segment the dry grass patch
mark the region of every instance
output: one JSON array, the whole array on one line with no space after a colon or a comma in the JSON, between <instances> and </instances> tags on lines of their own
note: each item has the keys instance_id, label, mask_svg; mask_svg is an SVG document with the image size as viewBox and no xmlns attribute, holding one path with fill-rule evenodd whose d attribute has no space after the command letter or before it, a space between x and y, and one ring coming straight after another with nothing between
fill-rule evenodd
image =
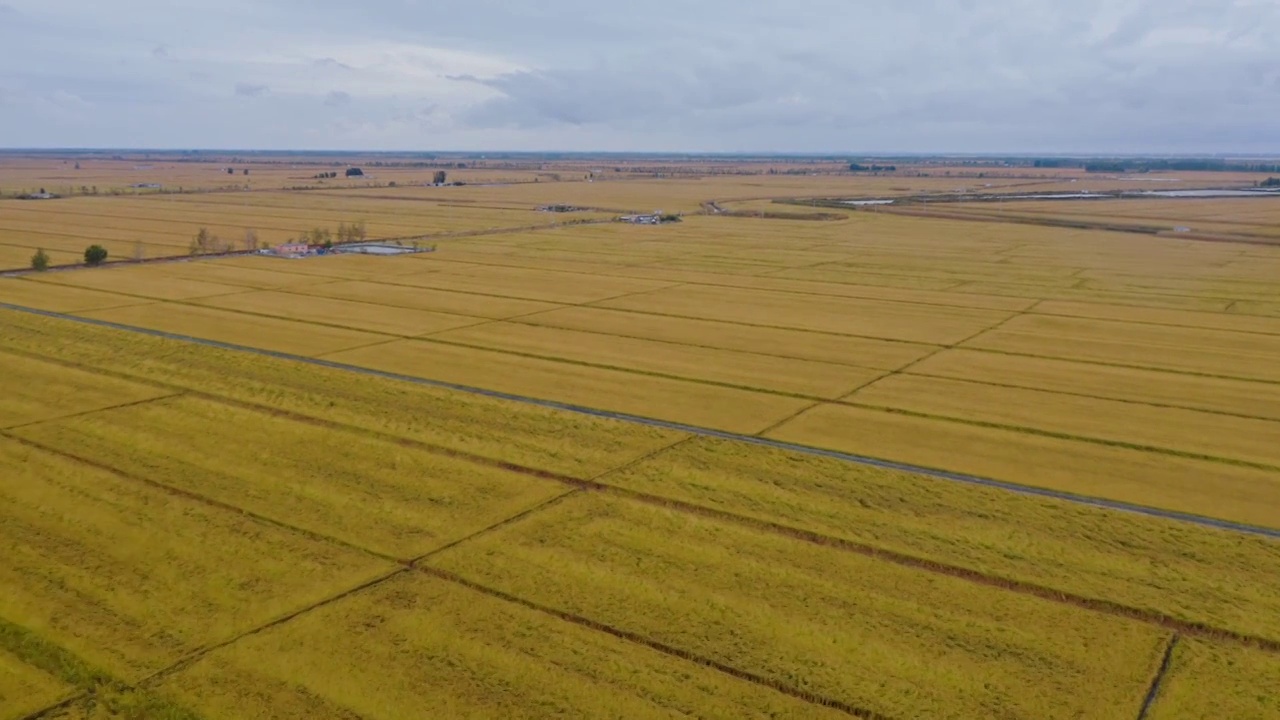
<instances>
[{"instance_id":1,"label":"dry grass patch","mask_svg":"<svg viewBox=\"0 0 1280 720\"><path fill-rule=\"evenodd\" d=\"M305 356L319 355L353 347L368 345L390 339L385 335L340 328L333 328L283 319L251 316L231 311L177 304L157 303L108 310L81 312L81 316L132 326L196 337L209 340Z\"/></svg>"},{"instance_id":2,"label":"dry grass patch","mask_svg":"<svg viewBox=\"0 0 1280 720\"><path fill-rule=\"evenodd\" d=\"M1280 382L1280 337L1193 328L1180 328L1099 320L1027 315L1012 320L1003 326L965 345L972 348L1181 371Z\"/></svg>"},{"instance_id":3,"label":"dry grass patch","mask_svg":"<svg viewBox=\"0 0 1280 720\"><path fill-rule=\"evenodd\" d=\"M404 340L368 348L326 355L327 359L391 372L600 409L744 433L755 433L801 410L809 401L732 388L709 386L701 383L649 376L618 370L597 368L478 349L411 340Z\"/></svg>"},{"instance_id":4,"label":"dry grass patch","mask_svg":"<svg viewBox=\"0 0 1280 720\"><path fill-rule=\"evenodd\" d=\"M442 456L353 433L333 430L202 400L183 398L49 423L20 430L20 436L87 457L126 473L145 477L384 554L409 560L565 492L561 484ZM252 450L228 453L226 449L249 442Z\"/></svg>"},{"instance_id":5,"label":"dry grass patch","mask_svg":"<svg viewBox=\"0 0 1280 720\"><path fill-rule=\"evenodd\" d=\"M760 389L834 399L880 376L880 371L842 365L699 347L540 326L509 323L494 323L438 334L435 339L494 349L639 371Z\"/></svg>"},{"instance_id":6,"label":"dry grass patch","mask_svg":"<svg viewBox=\"0 0 1280 720\"><path fill-rule=\"evenodd\" d=\"M1280 589L1264 579L1280 573L1280 545L1269 539L1208 530L1179 523L973 486L725 440L697 439L602 479L610 485L774 523L978 572L992 577L1032 584L1084 597L1109 600L1172 617L1280 641Z\"/></svg>"},{"instance_id":7,"label":"dry grass patch","mask_svg":"<svg viewBox=\"0 0 1280 720\"><path fill-rule=\"evenodd\" d=\"M1149 716L1152 720L1273 720L1280 715L1280 695L1277 691L1277 680L1280 676L1280 656L1248 647L1229 646L1197 640L1183 640L1174 651L1172 666Z\"/></svg>"},{"instance_id":8,"label":"dry grass patch","mask_svg":"<svg viewBox=\"0 0 1280 720\"><path fill-rule=\"evenodd\" d=\"M1131 718L1161 651L1162 633L1146 626L939 576L909 570L853 554L598 495L577 497L527 520L449 551L433 562L474 581L659 641L799 689L893 717L995 716Z\"/></svg>"},{"instance_id":9,"label":"dry grass patch","mask_svg":"<svg viewBox=\"0 0 1280 720\"><path fill-rule=\"evenodd\" d=\"M597 717L636 718L707 717L760 718L836 718L844 715L799 701L704 667L436 579L406 574L215 653L167 681L163 688L201 710L209 719L246 720L261 718L304 720L320 717L357 717L388 720L407 717L494 718Z\"/></svg>"},{"instance_id":10,"label":"dry grass patch","mask_svg":"<svg viewBox=\"0 0 1280 720\"><path fill-rule=\"evenodd\" d=\"M161 668L203 644L228 638L276 616L318 600L384 571L386 565L361 554L287 532L232 512L216 509L0 438L0 465L7 468L5 482L0 484L0 546L7 548L0 570L0 615L41 635L121 677L131 677Z\"/></svg>"},{"instance_id":11,"label":"dry grass patch","mask_svg":"<svg viewBox=\"0 0 1280 720\"><path fill-rule=\"evenodd\" d=\"M947 344L959 342L1009 317L1007 312L931 306L887 301L821 297L747 289L686 286L599 303L604 307L687 317L845 334L924 343Z\"/></svg>"},{"instance_id":12,"label":"dry grass patch","mask_svg":"<svg viewBox=\"0 0 1280 720\"><path fill-rule=\"evenodd\" d=\"M1280 527L1280 474L1253 468L1094 444L848 406L824 405L808 412L770 432L768 436L787 441L1039 487L1271 527Z\"/></svg>"},{"instance_id":13,"label":"dry grass patch","mask_svg":"<svg viewBox=\"0 0 1280 720\"><path fill-rule=\"evenodd\" d=\"M884 378L848 397L851 402L942 417L1025 428L1202 456L1250 462L1280 467L1280 422L1219 415L1198 411L1084 397L1045 391L1004 387L973 382L902 374Z\"/></svg>"},{"instance_id":14,"label":"dry grass patch","mask_svg":"<svg viewBox=\"0 0 1280 720\"><path fill-rule=\"evenodd\" d=\"M470 325L482 321L474 318L407 308L397 308L338 299L307 296L291 293L263 291L203 300L200 304L224 309L329 325L339 325L351 328L402 336L416 336Z\"/></svg>"}]
</instances>

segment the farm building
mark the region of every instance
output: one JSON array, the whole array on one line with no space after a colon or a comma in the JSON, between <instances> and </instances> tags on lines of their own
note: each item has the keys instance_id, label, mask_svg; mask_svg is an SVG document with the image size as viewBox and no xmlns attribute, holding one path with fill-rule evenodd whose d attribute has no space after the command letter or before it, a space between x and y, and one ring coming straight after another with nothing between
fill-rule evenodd
<instances>
[{"instance_id":1,"label":"farm building","mask_svg":"<svg viewBox=\"0 0 1280 720\"><path fill-rule=\"evenodd\" d=\"M618 221L635 224L649 224L654 225L662 223L662 216L657 212L652 214L625 215L618 218Z\"/></svg>"},{"instance_id":2,"label":"farm building","mask_svg":"<svg viewBox=\"0 0 1280 720\"><path fill-rule=\"evenodd\" d=\"M308 254L310 251L310 247L307 243L299 242L294 242L290 243L284 243L276 246L273 250L273 254L284 256L292 256Z\"/></svg>"}]
</instances>

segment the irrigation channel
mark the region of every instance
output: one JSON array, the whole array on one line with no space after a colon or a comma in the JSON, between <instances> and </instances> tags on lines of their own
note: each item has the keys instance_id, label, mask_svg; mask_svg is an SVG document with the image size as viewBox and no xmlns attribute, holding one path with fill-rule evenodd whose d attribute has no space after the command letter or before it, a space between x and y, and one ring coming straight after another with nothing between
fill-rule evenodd
<instances>
[{"instance_id":1,"label":"irrigation channel","mask_svg":"<svg viewBox=\"0 0 1280 720\"><path fill-rule=\"evenodd\" d=\"M450 390L579 414L667 429L698 436L735 441L796 453L839 460L865 466L911 473L939 480L979 486L1110 510L1148 516L1210 528L1280 540L1280 529L1252 525L1209 517L981 477L748 435L508 393L482 388L383 371L344 363L240 345L5 303L0 303L2 309L234 351L248 353L381 378Z\"/></svg>"}]
</instances>

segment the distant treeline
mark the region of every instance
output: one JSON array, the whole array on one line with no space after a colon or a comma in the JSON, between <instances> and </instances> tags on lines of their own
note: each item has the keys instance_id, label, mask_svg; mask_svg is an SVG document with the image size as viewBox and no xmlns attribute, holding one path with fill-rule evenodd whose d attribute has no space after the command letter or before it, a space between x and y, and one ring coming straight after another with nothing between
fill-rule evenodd
<instances>
[{"instance_id":1,"label":"distant treeline","mask_svg":"<svg viewBox=\"0 0 1280 720\"><path fill-rule=\"evenodd\" d=\"M1088 172L1127 173L1138 173L1168 171L1247 172L1280 172L1280 164L1256 163L1209 158L1127 158L1093 159L1053 158L1039 158L1033 160L1032 165L1037 168L1082 168Z\"/></svg>"},{"instance_id":2,"label":"distant treeline","mask_svg":"<svg viewBox=\"0 0 1280 720\"><path fill-rule=\"evenodd\" d=\"M877 164L865 165L854 162L849 164L849 170L853 172L893 172L897 170L897 165L879 165Z\"/></svg>"},{"instance_id":3,"label":"distant treeline","mask_svg":"<svg viewBox=\"0 0 1280 720\"><path fill-rule=\"evenodd\" d=\"M1258 183L1260 187L1271 188L1280 187L1280 178L1276 177L1270 177L1265 180Z\"/></svg>"}]
</instances>

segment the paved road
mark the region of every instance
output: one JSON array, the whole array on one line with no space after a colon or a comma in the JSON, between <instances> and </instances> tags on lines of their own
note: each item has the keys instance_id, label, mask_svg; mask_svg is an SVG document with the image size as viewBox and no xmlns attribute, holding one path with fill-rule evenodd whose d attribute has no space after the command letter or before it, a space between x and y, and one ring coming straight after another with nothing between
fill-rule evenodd
<instances>
[{"instance_id":1,"label":"paved road","mask_svg":"<svg viewBox=\"0 0 1280 720\"><path fill-rule=\"evenodd\" d=\"M834 459L866 466L912 473L939 480L997 489L1018 494L1046 498L1099 508L1148 516L1210 528L1280 540L1280 529L1250 525L1208 517L980 477L747 435L547 400L522 396L481 388L387 372L343 363L227 343L4 303L0 303L0 308L37 315L235 351L250 353L365 375L451 390L581 414L679 431L698 436L737 441L797 453Z\"/></svg>"}]
</instances>

